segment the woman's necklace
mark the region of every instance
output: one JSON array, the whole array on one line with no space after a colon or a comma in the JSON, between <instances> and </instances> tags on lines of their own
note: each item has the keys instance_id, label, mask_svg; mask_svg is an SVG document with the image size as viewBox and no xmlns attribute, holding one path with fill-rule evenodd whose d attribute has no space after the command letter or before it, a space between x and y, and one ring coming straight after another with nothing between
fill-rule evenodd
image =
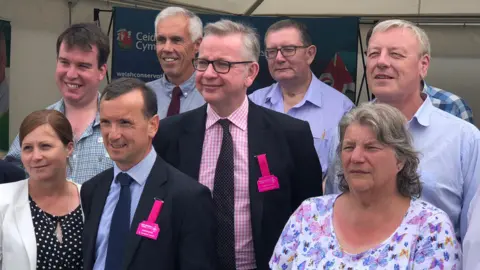
<instances>
[{"instance_id":1,"label":"woman's necklace","mask_svg":"<svg viewBox=\"0 0 480 270\"><path fill-rule=\"evenodd\" d=\"M53 235L54 235L61 245L62 243L63 245L63 236L61 226L60 217L58 217L51 215L54 217L55 221L54 221L45 214L45 211L41 210L43 214L44 219L46 219L47 223L49 223L54 229Z\"/></svg>"},{"instance_id":2,"label":"woman's necklace","mask_svg":"<svg viewBox=\"0 0 480 270\"><path fill-rule=\"evenodd\" d=\"M53 222L51 218L47 216L44 210L40 208L37 203L37 206L43 214L42 217L45 221L46 218L46 222L50 224L53 228L54 229L53 234L60 244L63 244L63 234L61 226L60 217L55 217L57 216L52 215L55 220ZM69 205L70 207L70 200L68 200L67 205L67 214L65 215L68 215L68 211L70 210ZM67 186L67 197L69 197L69 191Z\"/></svg>"}]
</instances>

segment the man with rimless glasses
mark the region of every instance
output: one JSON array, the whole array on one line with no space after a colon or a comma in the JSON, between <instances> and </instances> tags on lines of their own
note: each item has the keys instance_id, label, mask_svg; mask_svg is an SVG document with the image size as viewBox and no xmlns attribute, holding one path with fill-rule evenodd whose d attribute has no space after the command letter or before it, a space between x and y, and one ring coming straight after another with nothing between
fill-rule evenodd
<instances>
[{"instance_id":1,"label":"man with rimless glasses","mask_svg":"<svg viewBox=\"0 0 480 270\"><path fill-rule=\"evenodd\" d=\"M313 134L315 147L325 175L328 164L329 137L331 130L336 128L342 116L355 105L345 95L317 79L309 68L315 57L317 49L313 43L305 25L293 20L288 19L277 22L270 26L265 35L265 44L266 48L264 52L267 59L270 74L276 82L270 86L255 91L249 96L252 101L261 106L280 112L285 113L293 117L309 122Z\"/></svg>"},{"instance_id":2,"label":"man with rimless glasses","mask_svg":"<svg viewBox=\"0 0 480 270\"><path fill-rule=\"evenodd\" d=\"M217 220L217 241L218 269L227 270L267 270L269 261L275 245L288 218L304 199L322 194L321 182L316 180L322 177L321 166L314 147L311 131L307 122L256 105L247 98L247 88L251 86L259 71L260 44L257 34L252 28L226 19L207 25L204 30L205 34L199 49L199 57L193 60L193 66L196 70L196 85L207 104L199 108L174 116L163 119L153 143L157 152L169 163L209 188L212 192Z\"/></svg>"}]
</instances>

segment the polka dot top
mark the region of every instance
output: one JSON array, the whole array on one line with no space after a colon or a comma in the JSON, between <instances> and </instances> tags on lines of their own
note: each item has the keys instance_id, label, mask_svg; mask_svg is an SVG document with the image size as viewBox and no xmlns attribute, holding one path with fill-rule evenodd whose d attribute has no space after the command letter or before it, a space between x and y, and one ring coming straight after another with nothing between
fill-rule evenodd
<instances>
[{"instance_id":1,"label":"polka dot top","mask_svg":"<svg viewBox=\"0 0 480 270\"><path fill-rule=\"evenodd\" d=\"M74 210L68 214L63 216L54 216L41 210L34 201L29 197L30 204L37 244L37 269L51 269L78 270L83 269L83 259L81 245L83 226L82 210L80 205ZM59 224L60 228L56 228Z\"/></svg>"}]
</instances>

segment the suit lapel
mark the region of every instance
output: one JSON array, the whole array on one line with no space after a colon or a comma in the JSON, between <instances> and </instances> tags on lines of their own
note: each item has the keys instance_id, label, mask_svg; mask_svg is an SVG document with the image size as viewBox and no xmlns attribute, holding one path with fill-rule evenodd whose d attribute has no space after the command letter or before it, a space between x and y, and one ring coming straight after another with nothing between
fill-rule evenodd
<instances>
[{"instance_id":1,"label":"suit lapel","mask_svg":"<svg viewBox=\"0 0 480 270\"><path fill-rule=\"evenodd\" d=\"M258 106L249 101L248 126L249 173L249 181L250 205L252 224L252 228L254 239L261 239L261 235L263 211L264 195L258 191L257 182L261 174L256 156L260 154L271 153L272 139L276 136L263 117L262 112ZM259 243L255 243L256 247ZM258 251L257 247L254 248Z\"/></svg>"},{"instance_id":2,"label":"suit lapel","mask_svg":"<svg viewBox=\"0 0 480 270\"><path fill-rule=\"evenodd\" d=\"M35 230L33 225L32 216L28 199L28 180L27 180L18 195L20 195L14 200L17 202L16 207L15 215L16 223L19 233L21 237L28 256L30 268L31 270L35 270L36 261L37 257L36 246L36 240L34 232Z\"/></svg>"},{"instance_id":3,"label":"suit lapel","mask_svg":"<svg viewBox=\"0 0 480 270\"><path fill-rule=\"evenodd\" d=\"M90 211L87 223L85 229L84 229L88 236L88 238L84 238L84 241L86 241L84 251L85 257L84 259L88 269L92 269L95 261L96 241L101 218L105 204L107 199L111 184L113 180L113 169L109 169L105 174L96 187L93 187L97 190L92 191L93 197L90 204Z\"/></svg>"},{"instance_id":4,"label":"suit lapel","mask_svg":"<svg viewBox=\"0 0 480 270\"><path fill-rule=\"evenodd\" d=\"M190 118L185 118L182 124L183 131L180 136L179 141L179 148L180 162L178 169L195 179L198 180L201 160L204 138L205 134L206 112L207 105L205 105L188 115Z\"/></svg>"},{"instance_id":5,"label":"suit lapel","mask_svg":"<svg viewBox=\"0 0 480 270\"><path fill-rule=\"evenodd\" d=\"M131 224L130 232L127 241L124 260L124 269L129 269L129 266L141 241L144 238L136 235L137 228L140 222L147 220L154 202L154 198L164 199L166 195L167 190L164 184L168 181L166 170L166 164L158 155L155 162L155 163L148 177L146 182Z\"/></svg>"}]
</instances>

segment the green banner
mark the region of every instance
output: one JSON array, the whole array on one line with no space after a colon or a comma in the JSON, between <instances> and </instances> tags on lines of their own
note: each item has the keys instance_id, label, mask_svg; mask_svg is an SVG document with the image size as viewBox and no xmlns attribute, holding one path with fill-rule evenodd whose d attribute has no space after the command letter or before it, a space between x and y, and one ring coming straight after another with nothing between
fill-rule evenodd
<instances>
[{"instance_id":1,"label":"green banner","mask_svg":"<svg viewBox=\"0 0 480 270\"><path fill-rule=\"evenodd\" d=\"M9 77L10 59L11 41L11 27L10 22L6 21L0 20L0 153L8 151L9 145Z\"/></svg>"}]
</instances>

